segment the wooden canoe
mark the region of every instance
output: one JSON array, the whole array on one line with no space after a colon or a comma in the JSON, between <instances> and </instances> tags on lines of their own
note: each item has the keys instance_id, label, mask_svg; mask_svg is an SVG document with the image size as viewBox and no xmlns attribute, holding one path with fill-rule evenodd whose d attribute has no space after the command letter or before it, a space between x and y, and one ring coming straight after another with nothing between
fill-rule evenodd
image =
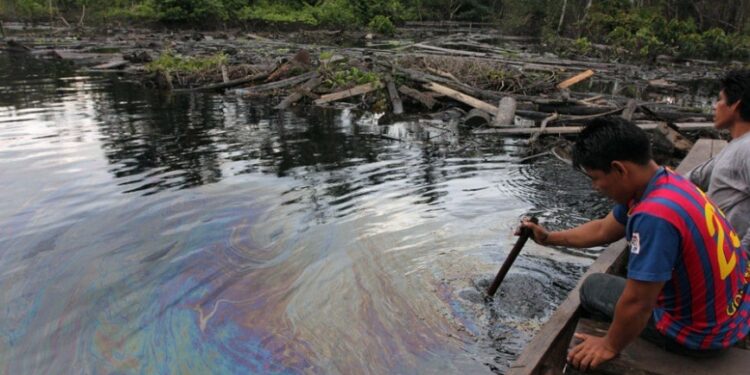
<instances>
[{"instance_id":1,"label":"wooden canoe","mask_svg":"<svg viewBox=\"0 0 750 375\"><path fill-rule=\"evenodd\" d=\"M579 299L579 290L582 282L589 274L600 273L623 274L626 258L626 243L623 239L607 247L589 269L576 286L531 341L505 374L509 375L544 374L560 374L566 366L566 356L571 339L578 326L581 315L581 311ZM679 166L677 172L684 173L716 154L726 145L725 141L705 139L701 139L694 146ZM666 366L667 372L638 369L618 373L657 374L662 373L679 373L712 374L717 372L705 372L699 371L701 366L695 366L694 361L684 357L677 357L663 351L663 356L668 358L673 362ZM729 361L735 357L730 357L718 360ZM683 368L691 368L686 373ZM680 361L687 362L680 365ZM750 358L750 354L744 357Z\"/></svg>"}]
</instances>

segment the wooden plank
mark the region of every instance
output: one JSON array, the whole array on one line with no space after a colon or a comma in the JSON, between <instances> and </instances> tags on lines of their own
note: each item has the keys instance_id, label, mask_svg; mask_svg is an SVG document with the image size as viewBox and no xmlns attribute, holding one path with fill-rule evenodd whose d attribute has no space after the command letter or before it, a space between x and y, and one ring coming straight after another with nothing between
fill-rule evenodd
<instances>
[{"instance_id":1,"label":"wooden plank","mask_svg":"<svg viewBox=\"0 0 750 375\"><path fill-rule=\"evenodd\" d=\"M750 368L750 358L745 350L737 348L729 348L725 354L715 358L704 358L700 359L682 356L663 350L657 346L639 337L624 349L618 357L601 365L597 370L585 372L589 374L614 375L646 374L651 375L707 375L731 373L738 373L739 369ZM605 336L610 324L586 319L580 319L575 331L599 337ZM571 340L571 347L577 344L579 340ZM569 373L575 374L579 373L573 369Z\"/></svg>"},{"instance_id":2,"label":"wooden plank","mask_svg":"<svg viewBox=\"0 0 750 375\"><path fill-rule=\"evenodd\" d=\"M427 83L423 85L425 88L439 93L471 106L489 113L497 113L497 107L485 102L442 85L435 83Z\"/></svg>"},{"instance_id":3,"label":"wooden plank","mask_svg":"<svg viewBox=\"0 0 750 375\"><path fill-rule=\"evenodd\" d=\"M557 87L560 89L566 89L572 86L593 76L595 71L589 69L570 78L560 83Z\"/></svg>"},{"instance_id":4,"label":"wooden plank","mask_svg":"<svg viewBox=\"0 0 750 375\"><path fill-rule=\"evenodd\" d=\"M369 83L353 87L349 89L325 95L323 95L318 99L313 102L317 105L328 103L334 101L340 100L354 96L361 95L371 92L381 87L380 81L372 83Z\"/></svg>"},{"instance_id":5,"label":"wooden plank","mask_svg":"<svg viewBox=\"0 0 750 375\"><path fill-rule=\"evenodd\" d=\"M480 129L473 132L475 134L493 134L516 135L527 135L539 132L543 134L578 134L583 128L583 126L568 126L564 127L547 127L546 129L542 130L536 127L510 128L494 129ZM690 130L707 129L713 127L713 123L676 123L675 125L681 130ZM656 129L659 123L655 122L643 122L636 125L645 130L652 130Z\"/></svg>"}]
</instances>

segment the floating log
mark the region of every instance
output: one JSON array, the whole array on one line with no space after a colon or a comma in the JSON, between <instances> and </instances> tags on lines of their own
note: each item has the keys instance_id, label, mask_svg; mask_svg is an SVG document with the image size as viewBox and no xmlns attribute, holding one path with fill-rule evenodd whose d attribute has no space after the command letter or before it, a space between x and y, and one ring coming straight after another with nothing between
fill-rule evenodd
<instances>
[{"instance_id":1,"label":"floating log","mask_svg":"<svg viewBox=\"0 0 750 375\"><path fill-rule=\"evenodd\" d=\"M402 101L396 89L395 84L391 76L389 75L385 77L386 86L392 105L393 114L398 115L403 113L403 106Z\"/></svg>"},{"instance_id":2,"label":"floating log","mask_svg":"<svg viewBox=\"0 0 750 375\"><path fill-rule=\"evenodd\" d=\"M594 75L594 70L589 69L570 78L560 83L557 87L560 89L566 89L576 84L589 78Z\"/></svg>"},{"instance_id":3,"label":"floating log","mask_svg":"<svg viewBox=\"0 0 750 375\"><path fill-rule=\"evenodd\" d=\"M121 54L109 53L89 53L67 50L62 50L53 50L52 55L56 58L72 62L77 65L92 65L103 64L116 59L122 59Z\"/></svg>"},{"instance_id":4,"label":"floating log","mask_svg":"<svg viewBox=\"0 0 750 375\"><path fill-rule=\"evenodd\" d=\"M495 118L491 125L496 126L510 126L514 124L515 115L517 106L517 103L515 99L511 97L506 97L500 100L497 110L495 113Z\"/></svg>"},{"instance_id":5,"label":"floating log","mask_svg":"<svg viewBox=\"0 0 750 375\"><path fill-rule=\"evenodd\" d=\"M353 87L352 88L329 94L323 95L318 99L313 102L317 105L325 104L334 101L336 101L354 96L361 95L374 91L381 87L380 81L372 83L369 83Z\"/></svg>"},{"instance_id":6,"label":"floating log","mask_svg":"<svg viewBox=\"0 0 750 375\"><path fill-rule=\"evenodd\" d=\"M320 75L316 74L312 78L303 84L293 93L288 96L279 103L275 108L278 109L285 109L289 107L301 99L305 95L313 90L321 84L321 80Z\"/></svg>"},{"instance_id":7,"label":"floating log","mask_svg":"<svg viewBox=\"0 0 750 375\"><path fill-rule=\"evenodd\" d=\"M412 88L405 85L399 86L399 92L416 100L423 104L423 105L429 109L432 109L436 103L435 99L432 96Z\"/></svg>"},{"instance_id":8,"label":"floating log","mask_svg":"<svg viewBox=\"0 0 750 375\"><path fill-rule=\"evenodd\" d=\"M461 102L489 113L496 113L498 109L494 106L490 104L470 96L457 91L445 86L435 83L428 83L423 85L427 89L437 92Z\"/></svg>"},{"instance_id":9,"label":"floating log","mask_svg":"<svg viewBox=\"0 0 750 375\"><path fill-rule=\"evenodd\" d=\"M542 131L541 129L536 127L514 128L492 129L481 129L473 131L473 134L493 134L516 135L524 135L533 134L538 132L543 135L548 134L578 134L583 128L583 126L569 126L565 127L548 127ZM681 130L696 130L713 128L713 123L680 123L674 124ZM644 123L637 123L636 125L645 130L655 130L660 123L652 122L646 122Z\"/></svg>"}]
</instances>

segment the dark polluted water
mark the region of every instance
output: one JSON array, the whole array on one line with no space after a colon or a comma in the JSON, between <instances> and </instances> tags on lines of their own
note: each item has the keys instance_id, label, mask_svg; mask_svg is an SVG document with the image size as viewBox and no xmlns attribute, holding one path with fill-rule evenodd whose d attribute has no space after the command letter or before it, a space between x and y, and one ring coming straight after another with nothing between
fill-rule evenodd
<instances>
[{"instance_id":1,"label":"dark polluted water","mask_svg":"<svg viewBox=\"0 0 750 375\"><path fill-rule=\"evenodd\" d=\"M543 157L531 163L518 163L525 146L520 139L475 138L441 122L401 123L378 127L375 115L348 109L299 108L288 112L277 112L264 102L222 95L161 96L113 76L87 75L62 66L0 53L0 343L0 374L82 373L149 374L326 373L501 373L592 261L598 250L547 249L529 243L493 303L485 304L478 293L498 269L515 240L511 232L521 216L534 213L553 227L566 227L606 213L609 204L592 192L586 179L554 159Z\"/></svg>"}]
</instances>

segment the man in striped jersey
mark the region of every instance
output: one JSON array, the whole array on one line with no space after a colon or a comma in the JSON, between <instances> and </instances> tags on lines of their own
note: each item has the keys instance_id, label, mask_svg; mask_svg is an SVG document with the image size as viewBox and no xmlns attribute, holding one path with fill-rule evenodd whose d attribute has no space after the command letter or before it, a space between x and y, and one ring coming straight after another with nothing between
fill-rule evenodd
<instances>
[{"instance_id":1,"label":"man in striped jersey","mask_svg":"<svg viewBox=\"0 0 750 375\"><path fill-rule=\"evenodd\" d=\"M572 162L589 176L597 190L616 201L617 205L606 217L565 231L551 232L526 220L522 225L533 230L535 241L541 244L575 247L589 247L614 242L624 236L630 244L627 279L607 274L595 274L586 279L581 289L581 304L591 315L613 320L609 330L602 338L579 334L582 342L569 352L568 361L577 368L587 370L613 358L639 335L670 351L697 357L716 355L745 337L750 329L750 265L740 239L723 214L700 189L683 177L658 165L652 160L649 140L644 132L633 124L620 118L610 117L593 120L582 131L574 147Z\"/></svg>"}]
</instances>

